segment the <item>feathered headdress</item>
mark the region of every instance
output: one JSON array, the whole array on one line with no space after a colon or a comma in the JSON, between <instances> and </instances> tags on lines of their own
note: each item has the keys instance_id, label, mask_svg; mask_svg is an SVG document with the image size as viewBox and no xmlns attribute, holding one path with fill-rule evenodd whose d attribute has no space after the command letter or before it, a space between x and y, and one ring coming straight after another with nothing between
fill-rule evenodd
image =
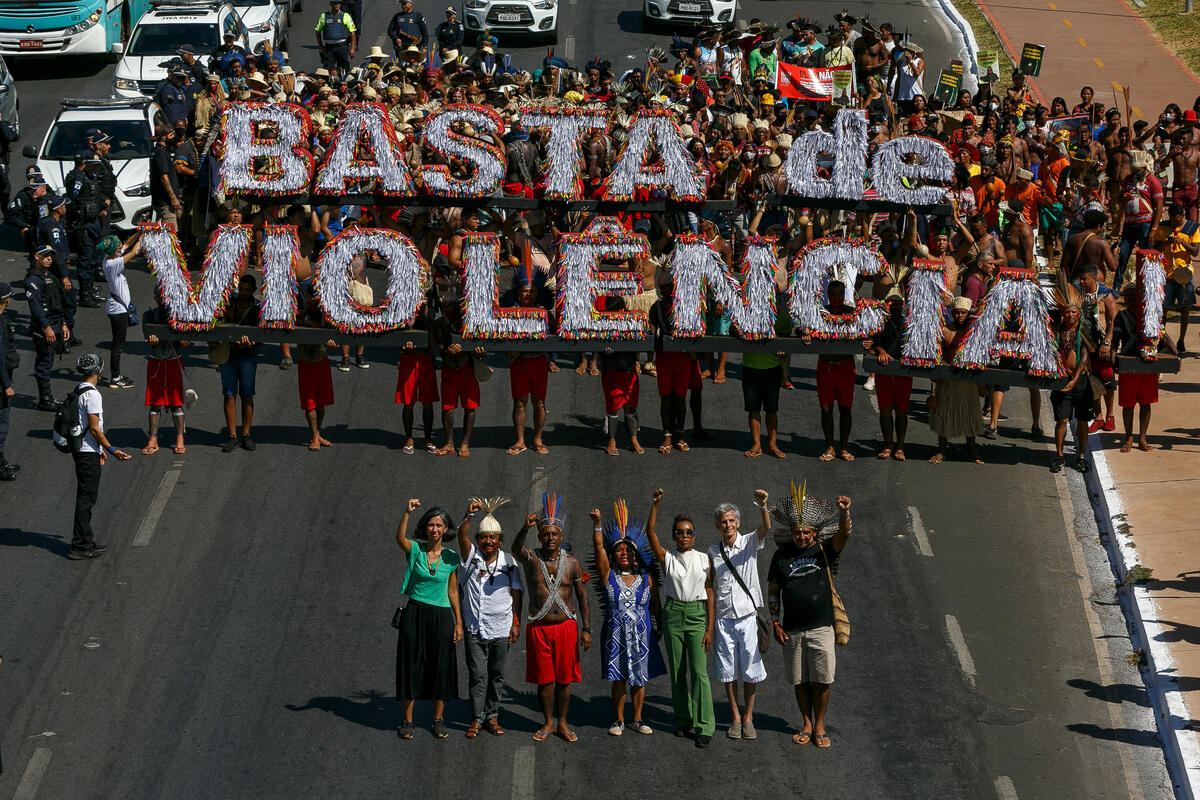
<instances>
[{"instance_id":1,"label":"feathered headdress","mask_svg":"<svg viewBox=\"0 0 1200 800\"><path fill-rule=\"evenodd\" d=\"M565 522L563 510L563 499L561 495L556 493L544 493L542 500L542 513L537 524L539 528L553 525L560 528L564 527Z\"/></svg>"},{"instance_id":2,"label":"feathered headdress","mask_svg":"<svg viewBox=\"0 0 1200 800\"><path fill-rule=\"evenodd\" d=\"M500 523L493 515L498 508L510 502L509 498L500 496L489 498L472 498L471 502L478 502L485 514L479 525L479 533L489 533L502 534L502 529Z\"/></svg>"},{"instance_id":3,"label":"feathered headdress","mask_svg":"<svg viewBox=\"0 0 1200 800\"><path fill-rule=\"evenodd\" d=\"M826 530L837 523L837 511L828 501L807 495L806 481L798 486L793 479L790 485L789 496L781 503L770 508L771 515L779 525L775 536L777 544L783 544L791 541L792 531L802 527L811 527L818 531L818 536L823 536Z\"/></svg>"},{"instance_id":4,"label":"feathered headdress","mask_svg":"<svg viewBox=\"0 0 1200 800\"><path fill-rule=\"evenodd\" d=\"M1059 286L1054 289L1053 293L1051 307L1060 312L1069 307L1074 307L1078 310L1082 310L1083 302L1080 291L1072 284L1068 283L1064 286Z\"/></svg>"},{"instance_id":5,"label":"feathered headdress","mask_svg":"<svg viewBox=\"0 0 1200 800\"><path fill-rule=\"evenodd\" d=\"M639 519L630 519L624 498L619 498L614 504L614 517L605 525L603 533L604 545L610 557L617 545L623 542L629 543L635 548L640 565L644 568L651 563L651 549L646 533L645 522Z\"/></svg>"}]
</instances>

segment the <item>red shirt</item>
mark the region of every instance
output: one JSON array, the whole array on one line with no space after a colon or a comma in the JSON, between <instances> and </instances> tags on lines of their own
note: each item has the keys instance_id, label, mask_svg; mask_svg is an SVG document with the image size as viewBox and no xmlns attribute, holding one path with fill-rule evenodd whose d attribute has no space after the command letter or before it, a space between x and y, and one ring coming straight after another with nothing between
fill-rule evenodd
<instances>
[{"instance_id":1,"label":"red shirt","mask_svg":"<svg viewBox=\"0 0 1200 800\"><path fill-rule=\"evenodd\" d=\"M1121 196L1125 211L1124 222L1137 224L1142 223L1153 223L1154 210L1156 203L1161 203L1163 199L1163 191L1161 183L1157 177L1147 172L1139 181L1132 173L1125 178L1122 185Z\"/></svg>"}]
</instances>

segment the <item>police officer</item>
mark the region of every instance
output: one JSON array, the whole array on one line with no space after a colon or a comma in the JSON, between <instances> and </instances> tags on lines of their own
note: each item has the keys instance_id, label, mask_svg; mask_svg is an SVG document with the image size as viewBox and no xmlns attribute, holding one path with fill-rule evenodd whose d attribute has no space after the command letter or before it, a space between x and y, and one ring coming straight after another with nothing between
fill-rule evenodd
<instances>
[{"instance_id":1,"label":"police officer","mask_svg":"<svg viewBox=\"0 0 1200 800\"><path fill-rule=\"evenodd\" d=\"M184 44L176 51L183 69L188 73L189 82L202 88L206 85L207 71L198 61L194 47L190 44Z\"/></svg>"},{"instance_id":2,"label":"police officer","mask_svg":"<svg viewBox=\"0 0 1200 800\"><path fill-rule=\"evenodd\" d=\"M184 89L187 79L187 72L179 66L174 66L168 74L168 78L159 85L154 96L155 100L162 109L169 125L173 126L179 120L187 121L189 108L188 101L188 92Z\"/></svg>"},{"instance_id":3,"label":"police officer","mask_svg":"<svg viewBox=\"0 0 1200 800\"><path fill-rule=\"evenodd\" d=\"M18 140L18 134L16 128L12 123L0 117L0 214L8 208L11 196L11 188L9 177L10 145Z\"/></svg>"},{"instance_id":4,"label":"police officer","mask_svg":"<svg viewBox=\"0 0 1200 800\"><path fill-rule=\"evenodd\" d=\"M357 48L357 29L350 14L342 10L341 0L329 0L330 10L321 14L315 28L317 41L323 64L327 69L336 70L339 77L344 79L350 68L350 61L355 55Z\"/></svg>"},{"instance_id":5,"label":"police officer","mask_svg":"<svg viewBox=\"0 0 1200 800\"><path fill-rule=\"evenodd\" d=\"M397 59L408 46L414 46L424 49L428 36L427 25L423 15L419 12L414 12L412 0L402 0L401 11L393 16L387 30L388 37L392 41Z\"/></svg>"},{"instance_id":6,"label":"police officer","mask_svg":"<svg viewBox=\"0 0 1200 800\"><path fill-rule=\"evenodd\" d=\"M457 11L452 5L446 8L446 20L438 25L435 31L435 35L440 49L443 53L448 50L462 51L465 38L465 30L463 24L457 20Z\"/></svg>"},{"instance_id":7,"label":"police officer","mask_svg":"<svg viewBox=\"0 0 1200 800\"><path fill-rule=\"evenodd\" d=\"M102 199L100 237L102 239L110 234L112 212L116 206L116 192L117 182L115 173L108 155L111 149L111 136L94 128L88 130L85 134L91 149L100 160L95 172L95 176L98 182Z\"/></svg>"},{"instance_id":8,"label":"police officer","mask_svg":"<svg viewBox=\"0 0 1200 800\"><path fill-rule=\"evenodd\" d=\"M37 410L54 412L59 404L51 392L50 380L54 354L66 353L71 334L65 317L64 294L59 281L52 273L56 253L55 248L47 244L40 247L35 253L34 262L25 277L26 296L30 312L30 323L29 334L33 340L35 352L34 372L39 394Z\"/></svg>"},{"instance_id":9,"label":"police officer","mask_svg":"<svg viewBox=\"0 0 1200 800\"><path fill-rule=\"evenodd\" d=\"M15 330L7 316L7 309L13 295L12 287L7 283L0 283L0 481L14 481L21 466L6 460L5 453L6 440L9 429L11 399L16 394L12 377L20 364L20 356L15 344Z\"/></svg>"},{"instance_id":10,"label":"police officer","mask_svg":"<svg viewBox=\"0 0 1200 800\"><path fill-rule=\"evenodd\" d=\"M8 221L19 227L31 263L37 244L37 226L41 219L48 215L47 201L49 197L47 185L41 172L35 167L30 167L27 173L27 183L16 195L9 206Z\"/></svg>"},{"instance_id":11,"label":"police officer","mask_svg":"<svg viewBox=\"0 0 1200 800\"><path fill-rule=\"evenodd\" d=\"M218 64L226 55L238 55L242 57L244 67L244 60L247 54L247 50L236 42L237 35L231 31L225 31L223 38L223 44L217 47L212 53L211 62L214 65Z\"/></svg>"},{"instance_id":12,"label":"police officer","mask_svg":"<svg viewBox=\"0 0 1200 800\"><path fill-rule=\"evenodd\" d=\"M95 247L101 239L101 214L104 209L104 200L97 173L100 163L99 157L89 151L81 154L82 168L75 173L72 181L66 188L71 201L70 208L74 212L71 217L74 224L76 264L80 285L78 291L80 305L91 308L99 306L105 295L96 284L101 279L100 258Z\"/></svg>"},{"instance_id":13,"label":"police officer","mask_svg":"<svg viewBox=\"0 0 1200 800\"><path fill-rule=\"evenodd\" d=\"M78 304L75 290L69 276L69 267L71 254L66 226L64 222L69 202L66 198L55 196L46 204L49 212L39 223L37 233L37 244L39 249L49 245L53 252L50 270L51 275L58 281L63 295L63 313L67 325L73 331L75 324L75 314ZM66 350L71 349L68 343Z\"/></svg>"}]
</instances>

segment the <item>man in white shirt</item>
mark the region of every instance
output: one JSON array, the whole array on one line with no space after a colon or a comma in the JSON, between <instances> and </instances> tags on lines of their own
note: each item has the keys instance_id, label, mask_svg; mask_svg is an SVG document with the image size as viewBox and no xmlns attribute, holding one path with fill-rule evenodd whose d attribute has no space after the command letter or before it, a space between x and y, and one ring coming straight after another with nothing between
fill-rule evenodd
<instances>
[{"instance_id":1,"label":"man in white shirt","mask_svg":"<svg viewBox=\"0 0 1200 800\"><path fill-rule=\"evenodd\" d=\"M79 423L85 431L78 450L72 453L77 481L77 490L71 548L69 558L73 560L93 560L103 557L108 547L96 542L91 524L92 510L97 501L102 467L110 454L120 460L128 460L130 455L114 448L106 438L103 428L103 402L96 385L103 370L103 360L92 352L79 357L75 366L84 379L76 386Z\"/></svg>"},{"instance_id":2,"label":"man in white shirt","mask_svg":"<svg viewBox=\"0 0 1200 800\"><path fill-rule=\"evenodd\" d=\"M672 698L677 737L694 736L696 748L704 748L710 746L715 729L715 717L707 666L707 655L713 639L714 601L711 567L707 555L694 549L695 525L687 514L678 514L671 525L676 552L667 553L654 531L663 490L656 488L647 524L647 534L654 554L664 573L662 592L665 598L662 614L662 629L672 687Z\"/></svg>"},{"instance_id":3,"label":"man in white shirt","mask_svg":"<svg viewBox=\"0 0 1200 800\"><path fill-rule=\"evenodd\" d=\"M125 268L129 261L138 254L139 230L123 243L115 236L105 237L95 248L103 256L102 271L109 288L105 311L110 323L112 337L109 388L133 388L133 381L121 373L120 361L130 324L129 308L132 302L128 281L125 274Z\"/></svg>"},{"instance_id":4,"label":"man in white shirt","mask_svg":"<svg viewBox=\"0 0 1200 800\"><path fill-rule=\"evenodd\" d=\"M763 603L757 563L757 553L763 549L771 523L766 507L768 496L766 491L759 489L753 494L761 516L760 526L754 533L740 534L740 512L736 505L724 502L714 510L714 519L721 538L707 550L713 576L715 615L714 637L716 678L725 685L733 717L727 736L734 739L757 739L752 717L757 684L766 679L766 672L758 646L758 608ZM737 701L737 682L743 682L744 709L739 709Z\"/></svg>"},{"instance_id":5,"label":"man in white shirt","mask_svg":"<svg viewBox=\"0 0 1200 800\"><path fill-rule=\"evenodd\" d=\"M492 513L509 500L508 498L472 499L457 533L461 557L458 577L473 720L466 733L466 738L476 738L481 728L498 737L506 732L497 721L504 682L505 665L510 646L518 641L520 627L519 616L524 588L520 566L512 556L502 550L502 528ZM468 538L471 518L480 511L487 512L479 526L475 545Z\"/></svg>"}]
</instances>

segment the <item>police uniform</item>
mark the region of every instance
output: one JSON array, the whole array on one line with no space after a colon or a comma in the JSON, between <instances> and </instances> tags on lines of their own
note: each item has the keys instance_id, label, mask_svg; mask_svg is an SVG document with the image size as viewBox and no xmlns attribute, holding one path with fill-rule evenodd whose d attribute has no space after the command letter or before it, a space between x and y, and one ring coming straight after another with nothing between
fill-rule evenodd
<instances>
[{"instance_id":1,"label":"police uniform","mask_svg":"<svg viewBox=\"0 0 1200 800\"><path fill-rule=\"evenodd\" d=\"M7 209L10 201L11 189L9 177L10 145L18 140L18 134L14 125L7 120L1 120L0 125L0 210Z\"/></svg>"},{"instance_id":2,"label":"police uniform","mask_svg":"<svg viewBox=\"0 0 1200 800\"><path fill-rule=\"evenodd\" d=\"M11 405L7 390L14 388L13 376L20 365L20 355L16 348L15 329L8 318L6 309L0 312L0 481L14 481L20 466L7 461L5 457L5 446L9 429ZM0 283L0 304L12 296L12 287L6 283Z\"/></svg>"},{"instance_id":3,"label":"police uniform","mask_svg":"<svg viewBox=\"0 0 1200 800\"><path fill-rule=\"evenodd\" d=\"M49 194L43 194L41 198L34 198L34 191L45 184L39 173L36 179L31 178L29 183L18 192L10 204L8 217L10 222L19 226L30 259L36 246L38 222L49 214L47 203Z\"/></svg>"},{"instance_id":4,"label":"police uniform","mask_svg":"<svg viewBox=\"0 0 1200 800\"><path fill-rule=\"evenodd\" d=\"M80 282L79 292L80 304L86 307L96 307L99 303L98 290L95 284L101 278L100 257L96 247L102 237L101 229L104 200L99 180L94 170L99 166L99 158L89 151L86 155L85 164L92 165L92 171L85 168L78 171L73 180L66 188L72 203L77 259L77 271Z\"/></svg>"},{"instance_id":5,"label":"police uniform","mask_svg":"<svg viewBox=\"0 0 1200 800\"><path fill-rule=\"evenodd\" d=\"M428 35L427 26L424 16L419 12L414 11L409 13L400 12L394 15L388 27L387 32L389 38L392 42L398 59L402 50L410 45L414 45L420 48L424 48ZM401 47L395 48L395 39L401 39ZM409 36L416 37L417 41L409 40Z\"/></svg>"},{"instance_id":6,"label":"police uniform","mask_svg":"<svg viewBox=\"0 0 1200 800\"><path fill-rule=\"evenodd\" d=\"M56 254L49 273L56 279L61 290L63 281L69 278L69 264L71 252L66 228L62 221L49 214L39 222L37 232L37 247L50 246ZM68 291L63 291L63 306L65 320L69 328L73 329L75 325L75 313L78 305L75 287Z\"/></svg>"},{"instance_id":7,"label":"police uniform","mask_svg":"<svg viewBox=\"0 0 1200 800\"><path fill-rule=\"evenodd\" d=\"M350 14L343 11L336 17L326 10L319 18L315 29L319 36L323 47L322 58L323 66L332 71L336 70L339 76L345 75L350 70L350 46L352 37L357 29Z\"/></svg>"},{"instance_id":8,"label":"police uniform","mask_svg":"<svg viewBox=\"0 0 1200 800\"><path fill-rule=\"evenodd\" d=\"M30 323L29 334L33 340L35 352L34 373L39 393L38 410L54 411L58 404L51 391L50 380L54 354L66 352L66 343L61 332L66 323L63 290L59 281L50 270L44 270L34 264L25 276L26 297L30 312ZM48 341L45 335L45 327L53 328L56 339L55 343Z\"/></svg>"},{"instance_id":9,"label":"police uniform","mask_svg":"<svg viewBox=\"0 0 1200 800\"><path fill-rule=\"evenodd\" d=\"M436 38L440 49L462 51L465 38L465 29L463 24L456 19L452 22L448 20L439 24L435 32Z\"/></svg>"},{"instance_id":10,"label":"police uniform","mask_svg":"<svg viewBox=\"0 0 1200 800\"><path fill-rule=\"evenodd\" d=\"M111 220L113 211L117 208L117 200L116 195L117 181L114 169L108 156L97 154L99 161L94 176L99 185L101 196L101 215L100 236L101 240L111 232ZM87 132L87 136L93 146L109 142L112 138L98 130L92 129Z\"/></svg>"},{"instance_id":11,"label":"police uniform","mask_svg":"<svg viewBox=\"0 0 1200 800\"><path fill-rule=\"evenodd\" d=\"M174 126L177 121L188 119L188 96L184 88L172 82L172 77L179 75L186 77L181 71L176 70L158 86L154 98L162 109L167 121L168 128Z\"/></svg>"}]
</instances>

